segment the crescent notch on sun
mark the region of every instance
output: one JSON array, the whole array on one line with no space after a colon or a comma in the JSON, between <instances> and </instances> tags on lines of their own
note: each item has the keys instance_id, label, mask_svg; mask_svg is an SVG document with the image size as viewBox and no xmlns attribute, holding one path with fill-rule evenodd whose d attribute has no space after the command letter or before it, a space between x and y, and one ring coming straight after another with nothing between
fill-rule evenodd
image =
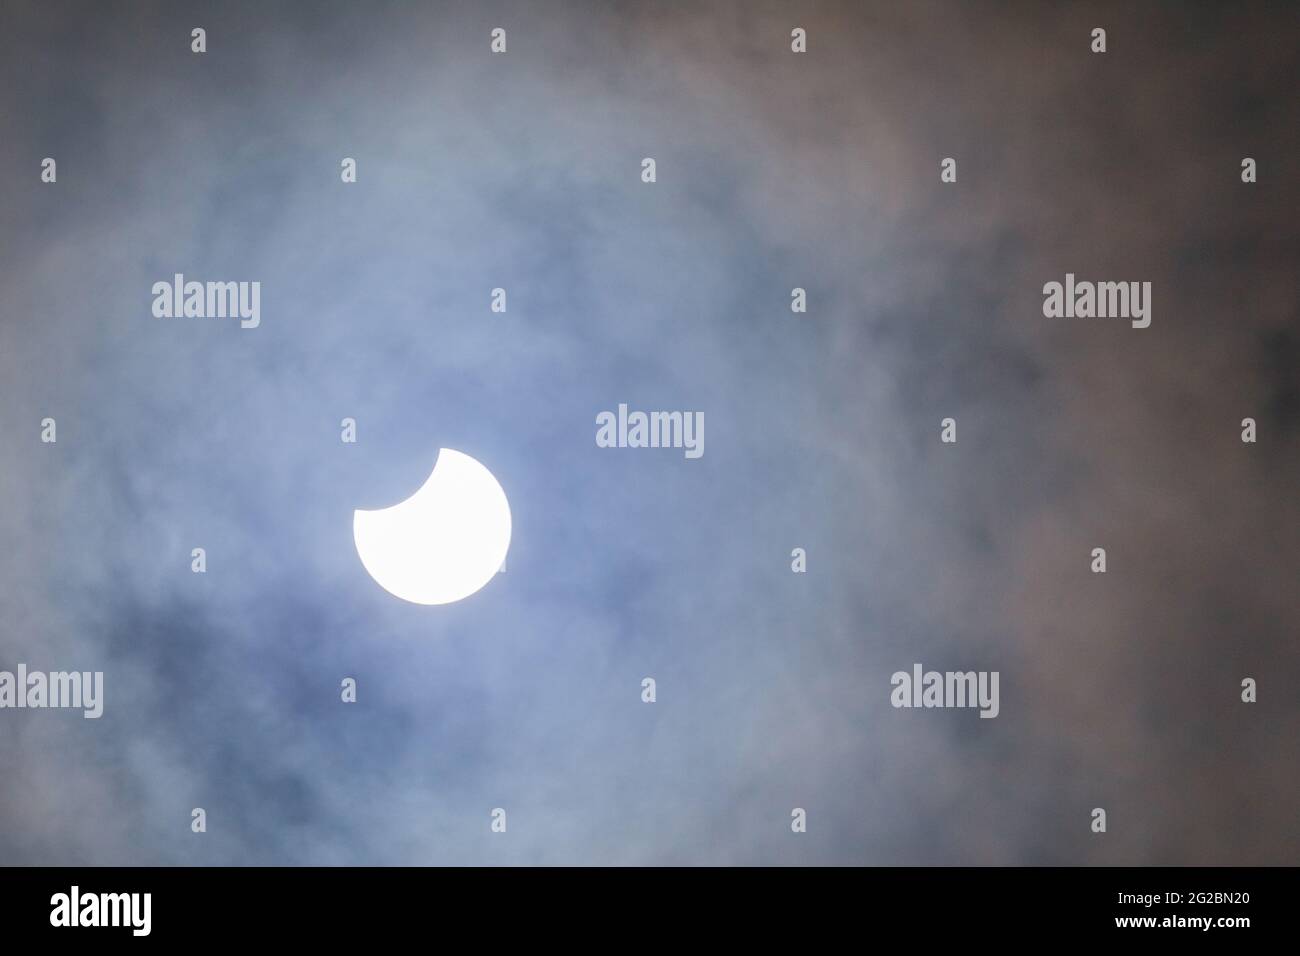
<instances>
[{"instance_id":1,"label":"crescent notch on sun","mask_svg":"<svg viewBox=\"0 0 1300 956\"><path fill-rule=\"evenodd\" d=\"M354 511L353 528L355 545L363 566L378 584L393 595L415 604L438 605L456 602L480 590L502 568L511 540L511 514L505 493L491 472L474 458L454 450L442 448L425 483L409 498L385 509Z\"/></svg>"}]
</instances>

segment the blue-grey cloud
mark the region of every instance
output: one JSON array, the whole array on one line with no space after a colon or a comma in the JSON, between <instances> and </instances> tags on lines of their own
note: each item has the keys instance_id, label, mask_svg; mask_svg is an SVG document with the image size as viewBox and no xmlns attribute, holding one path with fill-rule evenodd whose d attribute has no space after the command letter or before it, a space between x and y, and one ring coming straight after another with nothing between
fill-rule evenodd
<instances>
[{"instance_id":1,"label":"blue-grey cloud","mask_svg":"<svg viewBox=\"0 0 1300 956\"><path fill-rule=\"evenodd\" d=\"M106 713L0 712L0 863L1284 863L1300 852L1295 816L1297 481L1294 186L1284 177L1298 144L1289 87L1294 10L974 5L584 4L29 5L4 14L0 360L0 665L104 670ZM515 525L508 572L462 603L433 609L398 603L365 575L351 542L351 511L396 503L420 485L443 446L487 463L509 495ZM1040 287L1066 273L1154 282L1153 326L1044 319ZM1002 672L1001 715L893 710L888 677L912 664ZM595 415L618 404L705 412L706 455L596 448ZM262 324L152 317L150 286L174 275L262 282ZM1086 35L1102 22L1112 52L1090 55ZM1088 833L1091 807L1110 809L1110 833ZM788 53L792 25L809 29L809 54ZM1238 181L1241 156L1260 159L1260 183ZM941 157L959 158L959 184L939 184ZM509 54L488 54L493 26L509 29ZM939 444L939 419L958 418L959 443ZM1088 552L1105 545L1111 570L1088 574ZM1259 704L1238 701L1242 676L1260 680ZM809 314L790 314L791 287L808 288ZM338 702L341 677L358 678L358 704ZM1260 443L1240 443L1238 421L1258 418ZM487 830L495 806L510 811L506 838ZM57 185L38 182L41 157L59 160ZM58 444L38 443L43 416L58 419ZM208 29L208 53L189 52L190 27ZM508 288L507 314L487 310L492 287ZM358 183L339 183L342 157L358 159ZM640 183L641 157L657 158L659 182ZM338 441L343 416L358 420L358 444ZM809 573L789 573L794 546L808 549ZM208 810L209 833L189 833L194 806ZM194 546L207 548L208 574L189 573ZM788 828L794 806L810 812L806 835ZM639 701L645 675L658 679L658 703Z\"/></svg>"}]
</instances>

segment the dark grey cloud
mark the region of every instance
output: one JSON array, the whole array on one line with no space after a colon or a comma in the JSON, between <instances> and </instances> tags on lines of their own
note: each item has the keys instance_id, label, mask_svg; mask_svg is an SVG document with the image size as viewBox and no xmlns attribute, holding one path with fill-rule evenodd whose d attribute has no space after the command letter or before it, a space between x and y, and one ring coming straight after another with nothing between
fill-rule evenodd
<instances>
[{"instance_id":1,"label":"dark grey cloud","mask_svg":"<svg viewBox=\"0 0 1300 956\"><path fill-rule=\"evenodd\" d=\"M0 538L0 665L105 670L105 717L5 710L0 717L0 863L1294 863L1297 858L1297 424L1295 238L1295 11L1282 6L907 4L521 4L9 5L0 24L0 206ZM366 577L351 543L351 513L410 495L445 445L486 462L509 493L515 525L508 572L462 603L433 609L398 603ZM888 676L914 663L1002 672L1001 716L892 710ZM263 282L261 328L150 316L150 284L174 274ZM618 405L705 411L705 457L595 448L595 413ZM1066 274L1154 283L1153 325L1044 319L1040 287ZM486 53L490 27L510 30L506 57ZM359 704L337 703L342 676L359 679ZM1091 807L1109 808L1110 833L1088 833ZM1088 30L1107 27L1111 52L1089 54ZM809 29L809 54L787 52L794 24ZM810 314L790 315L791 287L808 288ZM958 445L938 444L939 419L958 419ZM941 157L958 158L959 184L938 183ZM1259 704L1238 702L1242 676L1260 680ZM510 811L508 836L487 832L494 806ZM508 288L507 315L487 312L489 289ZM1107 575L1087 573L1090 548L1108 549ZM359 183L338 183L341 157L358 158ZM1238 441L1240 418L1259 419L1259 444ZM58 444L36 441L43 416L58 418ZM338 442L341 417L358 419L359 444ZM36 178L45 155L59 159L57 186ZM188 832L192 806L208 809L209 833ZM639 183L641 157L658 159L659 183ZM789 573L792 547L808 549L809 574ZM789 833L793 806L808 808L809 833ZM193 546L208 549L209 573L188 572ZM208 29L209 53L188 52L194 25ZM1259 160L1260 182L1239 182L1244 155ZM639 702L644 675L658 679L659 703Z\"/></svg>"}]
</instances>

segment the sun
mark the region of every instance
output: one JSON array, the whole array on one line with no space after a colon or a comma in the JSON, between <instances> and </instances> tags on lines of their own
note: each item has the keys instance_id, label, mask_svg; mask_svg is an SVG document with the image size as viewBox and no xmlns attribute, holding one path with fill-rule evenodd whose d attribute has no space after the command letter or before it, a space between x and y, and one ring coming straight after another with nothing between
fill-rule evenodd
<instances>
[{"instance_id":1,"label":"sun","mask_svg":"<svg viewBox=\"0 0 1300 956\"><path fill-rule=\"evenodd\" d=\"M354 511L353 536L361 562L373 579L388 592L404 600L421 605L441 605L458 601L475 593L493 578L504 563L511 539L511 514L505 493L491 472L474 458L452 449L440 449L434 468L422 486L409 498L386 509Z\"/></svg>"}]
</instances>

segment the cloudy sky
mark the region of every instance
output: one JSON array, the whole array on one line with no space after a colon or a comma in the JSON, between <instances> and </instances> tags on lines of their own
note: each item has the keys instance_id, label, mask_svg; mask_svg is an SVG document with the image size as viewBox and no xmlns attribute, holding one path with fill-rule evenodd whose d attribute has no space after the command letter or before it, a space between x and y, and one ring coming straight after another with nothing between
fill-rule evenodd
<instances>
[{"instance_id":1,"label":"cloudy sky","mask_svg":"<svg viewBox=\"0 0 1300 956\"><path fill-rule=\"evenodd\" d=\"M103 670L105 712L0 710L0 864L1295 864L1300 857L1300 598L1300 329L1297 318L1295 5L747 3L6 3L0 23L0 669ZM389 596L363 570L352 542L352 510L390 506L419 488L444 446L490 467L509 496L514 528L507 572L461 603L425 608ZM193 279L261 281L261 326L151 315L151 285L180 272ZM706 454L596 447L595 415L618 406L704 412ZM1000 715L890 707L891 673L925 668L1000 672ZM1043 317L1043 283L1080 279L1152 282L1152 323ZM489 53L491 28L507 29L508 53ZM508 289L508 313L488 310L493 287ZM191 548L207 549L207 574L190 573ZM808 313L791 314L791 288L807 289ZM957 419L957 444L940 443L942 418ZM1092 808L1108 810L1108 832L1090 833ZM358 182L340 182L341 158L357 159ZM789 51L793 27L807 29L808 53ZM940 183L942 158L957 159L958 182ZM57 419L57 444L40 442L42 418ZM494 807L508 810L507 834L488 829ZM1240 701L1242 678L1258 680L1258 703ZM358 442L340 442L342 418L357 419ZM42 158L57 159L57 183L40 182ZM358 680L358 703L339 701L346 676ZM190 52L193 27L207 29L207 53ZM808 573L790 572L794 547L807 549ZM807 809L807 833L790 832L793 807ZM1257 419L1257 443L1240 441L1242 418ZM1088 570L1097 546L1107 548L1107 574ZM207 833L190 832L193 807L207 810ZM1245 156L1257 159L1258 183L1240 181ZM1107 28L1107 53L1089 51L1096 26ZM657 183L641 182L642 158L656 158ZM658 702L641 702L643 677L656 678Z\"/></svg>"}]
</instances>

